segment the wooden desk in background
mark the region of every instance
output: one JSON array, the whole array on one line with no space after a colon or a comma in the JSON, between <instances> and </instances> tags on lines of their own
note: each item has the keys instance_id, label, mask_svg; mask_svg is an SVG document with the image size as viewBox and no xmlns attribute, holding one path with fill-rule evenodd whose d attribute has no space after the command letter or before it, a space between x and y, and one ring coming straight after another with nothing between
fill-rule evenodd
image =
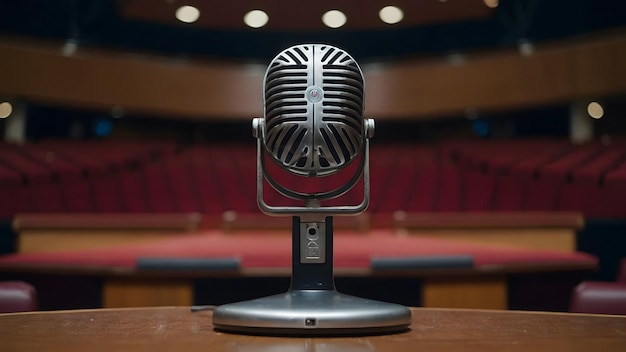
<instances>
[{"instance_id":1,"label":"wooden desk in background","mask_svg":"<svg viewBox=\"0 0 626 352\"><path fill-rule=\"evenodd\" d=\"M420 236L472 243L506 245L525 248L548 249L575 252L577 243L577 232L584 227L584 218L582 214L577 212L531 212L527 211L509 212L495 212L409 213L402 211L398 211L393 214L393 226L398 234L403 235Z\"/></svg>"},{"instance_id":2,"label":"wooden desk in background","mask_svg":"<svg viewBox=\"0 0 626 352\"><path fill-rule=\"evenodd\" d=\"M106 246L144 243L169 238L176 235L192 233L198 229L204 217L197 213L168 213L154 214L146 213L142 214L126 213L85 213L83 214L17 214L13 221L13 227L17 235L17 246L18 253L34 253L89 249Z\"/></svg>"},{"instance_id":3,"label":"wooden desk in background","mask_svg":"<svg viewBox=\"0 0 626 352\"><path fill-rule=\"evenodd\" d=\"M213 331L211 311L191 313L189 307L160 307L156 308L107 309L25 313L0 315L0 342L3 351L11 352L46 351L209 351L356 351L425 351L432 352L470 351L490 352L511 351L536 352L583 351L622 352L626 350L626 317L594 315L497 311L412 308L413 321L409 331L391 335L351 337L278 337L239 335Z\"/></svg>"},{"instance_id":4,"label":"wooden desk in background","mask_svg":"<svg viewBox=\"0 0 626 352\"><path fill-rule=\"evenodd\" d=\"M291 222L284 218L277 218L258 213L242 214L232 211L227 211L219 217L190 213L150 214L108 214L104 213L66 214L17 214L13 222L13 227L18 236L18 253L34 253L89 249L106 246L135 244L170 238L177 235L195 232L200 228L220 229L226 234L248 233L254 231L274 230L289 235ZM576 251L576 232L585 226L582 214L574 212L499 212L407 213L399 210L392 215L386 214L383 221L379 215L374 221L368 213L353 217L335 217L335 230L348 230L366 234L374 227L393 227L397 234L426 237L481 244L496 244L527 248L560 250L572 252Z\"/></svg>"},{"instance_id":5,"label":"wooden desk in background","mask_svg":"<svg viewBox=\"0 0 626 352\"><path fill-rule=\"evenodd\" d=\"M29 282L39 289L43 309L84 308L117 308L145 306L186 306L194 304L221 304L233 299L233 294L261 295L261 289L251 290L251 283L263 281L267 291L286 291L291 270L291 242L288 236L257 232L226 235L218 231L206 231L204 235L194 234L140 245L51 253L28 253L0 258L0 280L20 280ZM573 287L585 278L585 274L597 267L596 259L583 253L551 252L508 247L494 247L418 237L397 237L390 231L379 230L367 235L359 233L343 233L335 238L334 256L335 272L340 290L354 295L374 294L368 298L396 296L402 304L413 306L457 308L512 309L563 311L567 309ZM443 258L458 258L472 258L471 266L411 267L376 268L372 261L377 258ZM161 259L168 264L172 260L224 259L236 265L231 267L213 267L211 263L197 267L166 266L147 268L138 268L138 259ZM44 299L65 301L69 297L76 299L92 297L91 303L81 305L45 304Z\"/></svg>"},{"instance_id":6,"label":"wooden desk in background","mask_svg":"<svg viewBox=\"0 0 626 352\"><path fill-rule=\"evenodd\" d=\"M101 296L102 305L78 305L82 308L101 306L109 308L174 305L190 305L198 302L193 282L226 277L241 280L260 278L288 278L290 274L290 220L258 214L240 214L226 211L220 220L196 214L23 214L16 216L14 226L19 236L20 254L42 254L17 265L0 260L0 279L31 280L26 274L38 274L43 282L39 287L43 299L52 296L43 286L58 286L59 278L65 276L92 278L93 286L102 285L102 290L92 296ZM510 263L506 255L498 254L504 262L461 269L380 271L371 270L369 261L387 247L385 257L431 256L438 254L471 254L472 243L487 244L507 244L516 248L550 249L568 252L575 258L576 230L583 226L583 217L577 213L518 212L504 213L399 213L395 214L394 228L408 236L397 236L391 231L371 227L369 214L353 217L336 217L336 273L338 277L362 279L366 278L389 277L419 281L420 287L415 299L405 304L414 306L460 308L566 310L570 291L585 273L596 268L595 261L566 258L549 263L533 263L532 259ZM146 271L136 269L136 261L142 257L195 257L206 258L239 258L244 263L239 271L205 270ZM561 306L527 304L528 287L536 287L531 298L553 295L552 301L563 301ZM246 264L248 257L272 261L278 257L285 259L278 265ZM63 255L43 260L47 253L63 253L76 259L57 262ZM458 247L449 253L436 248L442 246ZM365 261L355 263L341 259L360 257ZM210 223L214 230L195 231ZM352 249L371 243L358 254ZM401 253L408 246L416 247L416 251ZM76 308L76 306L52 306L46 308ZM169 253L170 248L180 248L176 254ZM493 251L482 246L477 252ZM465 244L460 248L448 240ZM126 257L121 265L116 257ZM159 248L146 252L140 248ZM244 256L242 247L250 248ZM554 281L564 282L560 288ZM215 229L221 221L221 230ZM82 292L87 286L80 284ZM434 247L432 252L424 249Z\"/></svg>"}]
</instances>

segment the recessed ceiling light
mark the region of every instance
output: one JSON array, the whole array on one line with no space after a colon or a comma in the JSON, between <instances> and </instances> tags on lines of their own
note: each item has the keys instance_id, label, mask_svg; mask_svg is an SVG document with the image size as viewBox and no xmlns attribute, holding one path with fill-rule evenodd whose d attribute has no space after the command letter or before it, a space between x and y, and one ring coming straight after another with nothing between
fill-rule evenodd
<instances>
[{"instance_id":1,"label":"recessed ceiling light","mask_svg":"<svg viewBox=\"0 0 626 352\"><path fill-rule=\"evenodd\" d=\"M68 39L64 44L61 49L62 55L68 57L72 56L77 52L79 43L76 39Z\"/></svg>"},{"instance_id":2,"label":"recessed ceiling light","mask_svg":"<svg viewBox=\"0 0 626 352\"><path fill-rule=\"evenodd\" d=\"M483 0L485 5L490 8L494 8L498 7L499 3L499 0Z\"/></svg>"},{"instance_id":3,"label":"recessed ceiling light","mask_svg":"<svg viewBox=\"0 0 626 352\"><path fill-rule=\"evenodd\" d=\"M269 20L269 16L264 11L260 10L252 10L247 13L244 17L244 23L250 27L255 28L259 28L265 26Z\"/></svg>"},{"instance_id":4,"label":"recessed ceiling light","mask_svg":"<svg viewBox=\"0 0 626 352\"><path fill-rule=\"evenodd\" d=\"M0 104L0 118L4 119L10 116L13 110L13 109L12 105L8 102L3 102L1 103Z\"/></svg>"},{"instance_id":5,"label":"recessed ceiling light","mask_svg":"<svg viewBox=\"0 0 626 352\"><path fill-rule=\"evenodd\" d=\"M188 23L192 23L196 21L197 21L200 16L200 11L195 7L187 5L179 7L176 11L176 18L182 22Z\"/></svg>"},{"instance_id":6,"label":"recessed ceiling light","mask_svg":"<svg viewBox=\"0 0 626 352\"><path fill-rule=\"evenodd\" d=\"M325 25L331 28L338 28L342 26L347 22L347 18L345 14L342 12L338 10L329 10L331 11L327 11L322 17L322 20Z\"/></svg>"},{"instance_id":7,"label":"recessed ceiling light","mask_svg":"<svg viewBox=\"0 0 626 352\"><path fill-rule=\"evenodd\" d=\"M125 111L123 107L119 105L115 105L117 106L113 106L111 110L111 116L116 119L118 119L124 117L125 113Z\"/></svg>"},{"instance_id":8,"label":"recessed ceiling light","mask_svg":"<svg viewBox=\"0 0 626 352\"><path fill-rule=\"evenodd\" d=\"M395 6L386 6L379 11L379 16L382 21L388 24L394 24L398 23L402 20L404 16L403 11L399 8Z\"/></svg>"},{"instance_id":9,"label":"recessed ceiling light","mask_svg":"<svg viewBox=\"0 0 626 352\"><path fill-rule=\"evenodd\" d=\"M522 56L524 56L528 57L533 55L535 51L535 47L532 42L524 38L518 41L518 50Z\"/></svg>"},{"instance_id":10,"label":"recessed ceiling light","mask_svg":"<svg viewBox=\"0 0 626 352\"><path fill-rule=\"evenodd\" d=\"M599 119L603 117L604 113L604 109L603 109L602 105L597 102L592 102L588 104L587 109L589 116L595 119Z\"/></svg>"}]
</instances>

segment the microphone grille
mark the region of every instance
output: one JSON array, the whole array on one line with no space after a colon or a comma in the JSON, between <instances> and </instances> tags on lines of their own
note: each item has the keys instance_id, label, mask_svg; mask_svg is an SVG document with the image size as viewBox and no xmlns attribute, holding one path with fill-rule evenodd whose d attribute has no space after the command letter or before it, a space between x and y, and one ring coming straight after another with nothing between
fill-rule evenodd
<instances>
[{"instance_id":1,"label":"microphone grille","mask_svg":"<svg viewBox=\"0 0 626 352\"><path fill-rule=\"evenodd\" d=\"M271 62L266 72L264 82L264 112L265 116L264 141L266 149L273 158L286 169L293 173L308 176L322 176L334 173L344 167L358 155L363 144L364 136L363 110L364 100L364 81L362 72L356 61L344 50L329 45L319 44L307 44L290 47L278 54Z\"/></svg>"}]
</instances>

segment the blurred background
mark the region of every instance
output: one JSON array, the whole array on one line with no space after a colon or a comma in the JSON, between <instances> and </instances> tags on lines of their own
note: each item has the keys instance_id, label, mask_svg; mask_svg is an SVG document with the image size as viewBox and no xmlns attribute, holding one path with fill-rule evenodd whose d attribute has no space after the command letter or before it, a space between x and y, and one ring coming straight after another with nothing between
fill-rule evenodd
<instances>
[{"instance_id":1,"label":"blurred background","mask_svg":"<svg viewBox=\"0 0 626 352\"><path fill-rule=\"evenodd\" d=\"M321 0L313 2L266 0L218 1L182 0L36 0L0 1L0 135L0 215L4 228L0 246L3 254L18 251L12 223L16 214L137 213L196 213L220 219L224 213L255 214L255 141L251 133L251 118L263 115L262 84L266 66L278 52L294 44L327 43L347 50L360 64L366 80L365 117L376 119L376 134L372 142L372 180L371 227L391 227L397 214L424 213L572 212L583 216L585 226L579 229L574 249L599 256L600 264L596 279L613 280L621 257L626 256L626 202L626 2L617 0L395 0L391 1Z\"/></svg>"},{"instance_id":2,"label":"blurred background","mask_svg":"<svg viewBox=\"0 0 626 352\"><path fill-rule=\"evenodd\" d=\"M4 104L0 128L7 138L37 141L48 138L107 139L155 138L187 143L223 140L250 141L249 119L262 113L261 84L265 67L278 52L296 43L324 42L346 49L360 62L367 78L366 114L377 119L378 125L376 142L405 140L415 142L460 138L571 137L581 128L582 139L615 137L624 131L623 114L623 33L625 5L616 0L537 1L533 0L397 1L385 13L379 13L386 4L376 1L364 4L358 1L320 1L310 4L271 1L237 1L232 4L210 1L39 1L1 2L0 22L2 59L0 93ZM327 10L336 9L339 22L328 27L321 19ZM587 107L603 110L588 121L573 121L575 114L587 115ZM250 10L252 21L260 15L260 22L248 25L244 21ZM11 136L15 124L23 125Z\"/></svg>"}]
</instances>

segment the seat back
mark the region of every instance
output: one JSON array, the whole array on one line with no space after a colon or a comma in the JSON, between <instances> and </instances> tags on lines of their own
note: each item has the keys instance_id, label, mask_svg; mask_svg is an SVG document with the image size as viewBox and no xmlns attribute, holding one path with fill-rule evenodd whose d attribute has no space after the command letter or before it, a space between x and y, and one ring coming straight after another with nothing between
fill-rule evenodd
<instances>
[{"instance_id":1,"label":"seat back","mask_svg":"<svg viewBox=\"0 0 626 352\"><path fill-rule=\"evenodd\" d=\"M37 297L35 288L31 285L27 283L19 281L4 281L0 283L0 313L6 313L23 312L37 310Z\"/></svg>"},{"instance_id":2,"label":"seat back","mask_svg":"<svg viewBox=\"0 0 626 352\"><path fill-rule=\"evenodd\" d=\"M617 277L616 280L617 282L621 282L626 284L626 257L620 260Z\"/></svg>"},{"instance_id":3,"label":"seat back","mask_svg":"<svg viewBox=\"0 0 626 352\"><path fill-rule=\"evenodd\" d=\"M574 290L570 307L570 312L576 313L611 314L622 315L626 315L626 282L599 282L587 281L579 284Z\"/></svg>"}]
</instances>

